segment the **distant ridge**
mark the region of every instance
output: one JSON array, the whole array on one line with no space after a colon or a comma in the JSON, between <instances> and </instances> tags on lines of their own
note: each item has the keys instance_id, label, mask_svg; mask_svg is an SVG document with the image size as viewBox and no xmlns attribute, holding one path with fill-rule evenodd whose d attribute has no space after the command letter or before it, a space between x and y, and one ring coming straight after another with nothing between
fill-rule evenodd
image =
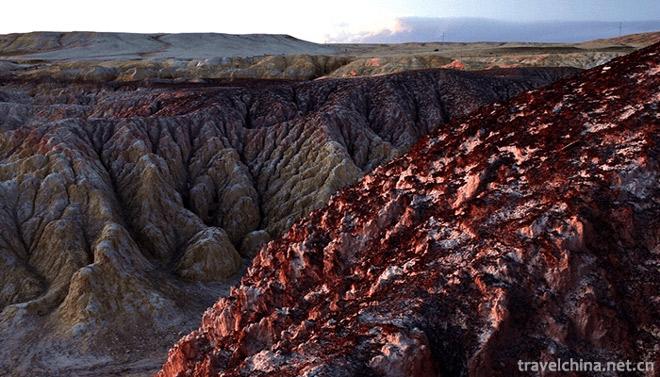
<instances>
[{"instance_id":1,"label":"distant ridge","mask_svg":"<svg viewBox=\"0 0 660 377\"><path fill-rule=\"evenodd\" d=\"M205 82L217 80L264 79L306 80L328 77L351 77L380 75L413 70L440 68L467 70L520 67L569 67L588 69L659 41L660 32L647 33L578 43L491 42L463 43L424 42L381 44L319 44L280 34L248 34L244 35L208 33L168 34L143 34L96 32L32 32L34 33L0 35L0 79L39 81L49 80L85 82L124 82L152 80L174 82Z\"/></svg>"},{"instance_id":2,"label":"distant ridge","mask_svg":"<svg viewBox=\"0 0 660 377\"><path fill-rule=\"evenodd\" d=\"M248 34L242 35L214 33L146 34L95 32L34 32L23 34L10 34L0 36L0 56L9 56L48 60L71 59L98 59L103 60L153 58L158 59L174 58L183 59L202 59L212 57L238 57L266 55L315 54L331 54L338 50L334 47L301 40L288 35L274 34Z\"/></svg>"}]
</instances>

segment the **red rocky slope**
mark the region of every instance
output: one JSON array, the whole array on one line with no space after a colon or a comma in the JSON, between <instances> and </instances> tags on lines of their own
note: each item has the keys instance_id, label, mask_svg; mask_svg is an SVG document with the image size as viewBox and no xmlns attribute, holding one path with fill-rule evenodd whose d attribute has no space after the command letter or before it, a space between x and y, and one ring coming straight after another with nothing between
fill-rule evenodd
<instances>
[{"instance_id":1,"label":"red rocky slope","mask_svg":"<svg viewBox=\"0 0 660 377\"><path fill-rule=\"evenodd\" d=\"M26 81L17 76L0 80L0 376L110 375L158 370L169 346L196 326L202 311L227 292L226 282L241 271L244 259L250 258L270 236L277 236L303 215L323 205L335 191L358 180L364 173L408 149L417 139L449 119L573 73L573 69L538 69L475 73L436 70L360 79L333 79L304 82L256 81L196 84L139 82L125 85L71 81Z\"/></svg>"},{"instance_id":2,"label":"red rocky slope","mask_svg":"<svg viewBox=\"0 0 660 377\"><path fill-rule=\"evenodd\" d=\"M518 374L517 361L566 359L658 361L660 314L658 144L660 88L660 44L655 45L544 89L528 92L507 103L487 106L463 121L435 131L406 154L369 174L361 182L333 197L326 208L318 210L260 251L240 285L206 312L200 329L185 337L173 348L159 376L404 376L509 376Z\"/></svg>"}]
</instances>

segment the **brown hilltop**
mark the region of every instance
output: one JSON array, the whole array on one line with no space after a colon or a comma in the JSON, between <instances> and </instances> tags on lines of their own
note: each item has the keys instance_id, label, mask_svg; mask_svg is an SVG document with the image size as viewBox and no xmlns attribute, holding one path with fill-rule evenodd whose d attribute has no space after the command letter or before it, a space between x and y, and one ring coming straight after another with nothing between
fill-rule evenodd
<instances>
[{"instance_id":1,"label":"brown hilltop","mask_svg":"<svg viewBox=\"0 0 660 377\"><path fill-rule=\"evenodd\" d=\"M227 283L264 242L284 231L297 219L323 204L337 191L388 159L402 153L420 137L457 116L574 73L575 69L521 69L478 73L431 70L374 78L321 80L301 83L252 81L196 84L155 83L109 84L55 80L27 81L17 77L0 82L0 355L0 375L29 376L126 374L157 369L164 357L166 348L195 326L202 311L227 292Z\"/></svg>"},{"instance_id":2,"label":"brown hilltop","mask_svg":"<svg viewBox=\"0 0 660 377\"><path fill-rule=\"evenodd\" d=\"M517 361L547 361L561 359L655 361L657 368L660 277L658 273L660 229L658 150L660 90L660 43L550 87L522 94L509 102L487 106L468 117L437 129L407 153L364 177L361 182L333 197L325 208L316 211L259 252L240 285L206 312L199 329L185 337L173 348L159 376L496 376L529 375L518 371Z\"/></svg>"}]
</instances>

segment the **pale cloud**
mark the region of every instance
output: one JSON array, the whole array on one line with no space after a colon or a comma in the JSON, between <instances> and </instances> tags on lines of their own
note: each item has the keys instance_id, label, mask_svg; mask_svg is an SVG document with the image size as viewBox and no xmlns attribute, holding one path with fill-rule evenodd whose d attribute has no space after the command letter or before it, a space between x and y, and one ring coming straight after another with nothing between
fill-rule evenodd
<instances>
[{"instance_id":1,"label":"pale cloud","mask_svg":"<svg viewBox=\"0 0 660 377\"><path fill-rule=\"evenodd\" d=\"M464 42L491 41L550 42L573 42L617 36L621 27L621 33L626 34L655 31L660 30L660 20L650 21L613 22L593 21L563 21L511 22L480 18L439 18L417 17L403 17L393 20L390 25L370 30L352 31L346 29L333 34L326 35L326 42L349 43L386 43L419 42L447 41Z\"/></svg>"},{"instance_id":2,"label":"pale cloud","mask_svg":"<svg viewBox=\"0 0 660 377\"><path fill-rule=\"evenodd\" d=\"M349 23L342 23L341 27L335 28L334 33L329 33L324 36L324 42L331 43L363 43L378 39L386 39L402 33L408 32L408 26L399 18L394 18L374 27L370 29L366 29Z\"/></svg>"}]
</instances>

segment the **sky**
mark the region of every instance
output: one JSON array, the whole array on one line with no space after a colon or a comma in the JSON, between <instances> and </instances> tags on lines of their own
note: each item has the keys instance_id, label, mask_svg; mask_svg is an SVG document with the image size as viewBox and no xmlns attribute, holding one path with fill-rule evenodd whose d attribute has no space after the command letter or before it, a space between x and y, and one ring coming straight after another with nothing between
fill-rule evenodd
<instances>
[{"instance_id":1,"label":"sky","mask_svg":"<svg viewBox=\"0 0 660 377\"><path fill-rule=\"evenodd\" d=\"M274 1L239 0L223 1L177 0L120 0L88 1L78 0L41 1L20 0L3 2L0 34L35 31L111 31L155 33L160 32L216 32L237 34L256 33L288 34L299 38L316 42L384 42L389 40L437 38L444 30L438 24L454 20L451 34L447 25L444 31L448 41L464 38L465 28L479 26L478 18L502 23L471 37L487 36L502 25L524 29L541 21L571 21L577 32L581 28L576 21L600 21L586 25L599 25L606 33L617 34L619 21L632 32L640 31L637 21L658 21L641 28L656 28L660 21L660 0L393 0L335 0L313 1L286 0ZM472 24L463 24L457 31L455 19L473 20ZM540 28L534 35L522 35L527 39L541 36L548 31Z\"/></svg>"}]
</instances>

